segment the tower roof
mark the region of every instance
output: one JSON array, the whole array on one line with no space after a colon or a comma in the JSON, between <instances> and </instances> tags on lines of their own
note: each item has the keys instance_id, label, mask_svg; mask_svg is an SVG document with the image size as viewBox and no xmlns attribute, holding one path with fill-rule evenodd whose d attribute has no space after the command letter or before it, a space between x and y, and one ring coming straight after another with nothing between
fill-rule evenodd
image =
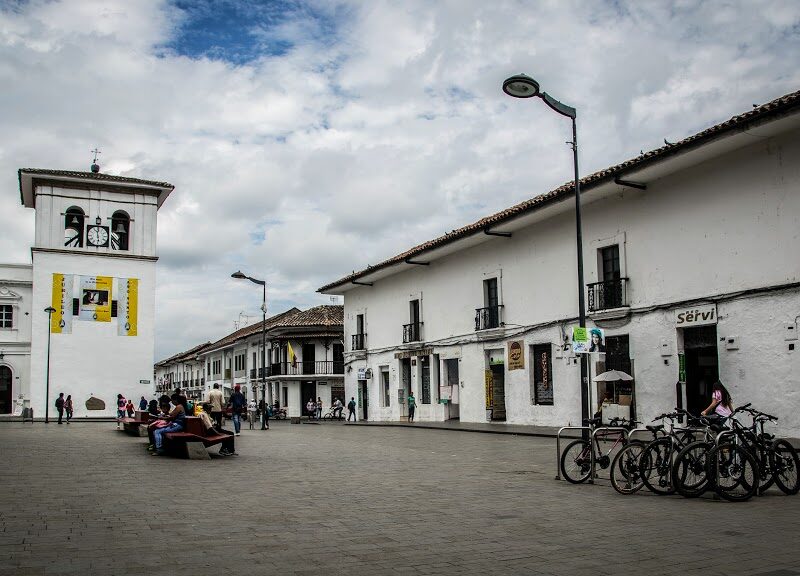
<instances>
[{"instance_id":1,"label":"tower roof","mask_svg":"<svg viewBox=\"0 0 800 576\"><path fill-rule=\"evenodd\" d=\"M37 183L44 182L54 185L61 185L67 187L84 187L96 189L104 189L130 193L148 193L157 195L157 206L160 207L175 187L170 183L118 176L100 173L43 169L21 168L18 173L21 203L26 207L35 208L35 197L34 190Z\"/></svg>"}]
</instances>

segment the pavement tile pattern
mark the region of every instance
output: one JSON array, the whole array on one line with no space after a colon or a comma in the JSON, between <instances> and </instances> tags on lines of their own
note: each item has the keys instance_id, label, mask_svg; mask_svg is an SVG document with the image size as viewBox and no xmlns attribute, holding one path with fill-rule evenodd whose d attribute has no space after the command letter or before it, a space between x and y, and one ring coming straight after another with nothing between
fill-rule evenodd
<instances>
[{"instance_id":1,"label":"pavement tile pattern","mask_svg":"<svg viewBox=\"0 0 800 576\"><path fill-rule=\"evenodd\" d=\"M143 439L120 434L113 423L74 423L70 425L0 423L0 576L192 574L371 575L605 575L618 574L800 576L800 499L773 491L741 505L707 498L695 500L640 494L621 497L601 478L596 485L575 486L555 481L553 438L471 433L424 429L358 426L335 423L312 425L273 423L270 431L244 429L237 441L238 457L220 457L212 447L212 461L192 461L148 456Z\"/></svg>"}]
</instances>

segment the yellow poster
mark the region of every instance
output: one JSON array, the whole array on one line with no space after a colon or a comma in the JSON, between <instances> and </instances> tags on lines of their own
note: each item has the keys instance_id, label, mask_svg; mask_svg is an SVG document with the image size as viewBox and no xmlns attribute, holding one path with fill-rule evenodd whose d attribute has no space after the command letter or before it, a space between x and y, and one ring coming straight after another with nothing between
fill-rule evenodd
<instances>
[{"instance_id":1,"label":"yellow poster","mask_svg":"<svg viewBox=\"0 0 800 576\"><path fill-rule=\"evenodd\" d=\"M84 320L102 322L111 322L112 297L112 286L113 278L104 276L82 276L80 280L80 302L79 319Z\"/></svg>"},{"instance_id":2,"label":"yellow poster","mask_svg":"<svg viewBox=\"0 0 800 576\"><path fill-rule=\"evenodd\" d=\"M54 272L53 276L51 305L55 310L50 316L50 332L56 334L70 334L72 321L72 285L73 279L72 275L67 275Z\"/></svg>"},{"instance_id":3,"label":"yellow poster","mask_svg":"<svg viewBox=\"0 0 800 576\"><path fill-rule=\"evenodd\" d=\"M493 375L491 370L485 370L485 387L486 409L490 411L493 407Z\"/></svg>"},{"instance_id":4,"label":"yellow poster","mask_svg":"<svg viewBox=\"0 0 800 576\"><path fill-rule=\"evenodd\" d=\"M118 280L118 285L119 295L117 316L118 328L118 335L123 336L136 336L138 327L138 279L132 278L123 278Z\"/></svg>"}]
</instances>

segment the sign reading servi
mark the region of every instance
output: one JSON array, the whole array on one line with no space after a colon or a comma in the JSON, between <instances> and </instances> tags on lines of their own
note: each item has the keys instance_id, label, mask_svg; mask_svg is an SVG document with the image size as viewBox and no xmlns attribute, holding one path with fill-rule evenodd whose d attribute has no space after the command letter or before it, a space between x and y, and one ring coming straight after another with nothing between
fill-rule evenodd
<instances>
[{"instance_id":1,"label":"sign reading servi","mask_svg":"<svg viewBox=\"0 0 800 576\"><path fill-rule=\"evenodd\" d=\"M690 308L678 309L676 312L676 327L686 327L715 324L717 323L717 312L715 303L710 305L689 307Z\"/></svg>"}]
</instances>

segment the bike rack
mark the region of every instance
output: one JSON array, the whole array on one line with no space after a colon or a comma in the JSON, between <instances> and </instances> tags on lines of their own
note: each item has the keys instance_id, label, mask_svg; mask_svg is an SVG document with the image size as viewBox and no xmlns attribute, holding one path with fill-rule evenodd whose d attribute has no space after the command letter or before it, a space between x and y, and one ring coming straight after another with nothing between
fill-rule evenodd
<instances>
[{"instance_id":1,"label":"bike rack","mask_svg":"<svg viewBox=\"0 0 800 576\"><path fill-rule=\"evenodd\" d=\"M588 481L590 484L594 484L595 470L596 462L594 448L598 432L619 431L623 433L626 443L627 443L629 435L628 429L623 427L616 427L609 426L605 427L598 427L592 432L590 440L590 475Z\"/></svg>"},{"instance_id":2,"label":"bike rack","mask_svg":"<svg viewBox=\"0 0 800 576\"><path fill-rule=\"evenodd\" d=\"M557 433L556 440L556 475L555 480L562 480L560 473L560 457L561 459L560 449L561 435L563 431L568 430L586 430L590 431L592 429L587 426L564 426L566 427L561 427Z\"/></svg>"},{"instance_id":3,"label":"bike rack","mask_svg":"<svg viewBox=\"0 0 800 576\"><path fill-rule=\"evenodd\" d=\"M628 433L627 438L629 441L631 437L637 433L643 433L652 434L651 431L646 428L642 427L639 427L631 429Z\"/></svg>"}]
</instances>

